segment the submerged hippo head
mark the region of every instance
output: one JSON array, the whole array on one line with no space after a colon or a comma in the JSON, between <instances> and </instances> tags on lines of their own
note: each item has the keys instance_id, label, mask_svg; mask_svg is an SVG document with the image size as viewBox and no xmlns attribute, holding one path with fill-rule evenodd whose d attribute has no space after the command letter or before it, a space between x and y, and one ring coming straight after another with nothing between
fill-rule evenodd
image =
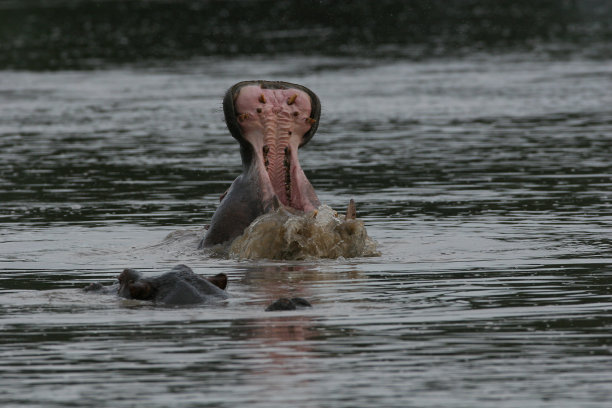
<instances>
[{"instance_id":1,"label":"submerged hippo head","mask_svg":"<svg viewBox=\"0 0 612 408\"><path fill-rule=\"evenodd\" d=\"M298 158L298 148L306 144L313 136L317 128L321 109L318 97L310 90L300 85L285 82L269 81L245 81L232 86L226 93L223 103L225 118L230 134L240 142L243 172L233 183L223 198L211 221L211 227L199 247L222 243L237 237L259 215L282 206L293 211L309 212L317 208L321 203L301 167Z\"/></svg>"},{"instance_id":2,"label":"submerged hippo head","mask_svg":"<svg viewBox=\"0 0 612 408\"><path fill-rule=\"evenodd\" d=\"M117 277L118 283L108 286L95 282L82 289L86 292L108 293L116 293L121 297L128 299L148 300L156 303L170 306L191 305L210 302L221 299L226 299L228 296L225 290L228 283L227 274L221 273L214 276L205 278L194 273L192 269L185 265L181 264L173 267L171 271L158 276L146 277L134 269L124 269L121 274ZM273 311L294 310L312 306L309 302L302 298L295 297L293 298L281 298L269 305L265 311Z\"/></svg>"},{"instance_id":3,"label":"submerged hippo head","mask_svg":"<svg viewBox=\"0 0 612 408\"><path fill-rule=\"evenodd\" d=\"M177 265L169 272L155 277L145 278L134 269L126 269L118 276L119 286L117 292L119 296L129 299L149 300L170 305L180 305L202 303L217 298L226 298L227 296L224 290L227 285L227 276L223 274L218 274L212 277L204 278L196 274L187 265Z\"/></svg>"}]
</instances>

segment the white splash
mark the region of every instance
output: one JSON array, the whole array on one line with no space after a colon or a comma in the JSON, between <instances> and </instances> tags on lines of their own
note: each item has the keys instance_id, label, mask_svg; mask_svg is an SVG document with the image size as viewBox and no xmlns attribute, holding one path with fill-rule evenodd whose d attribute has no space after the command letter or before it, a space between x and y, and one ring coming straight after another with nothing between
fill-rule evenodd
<instances>
[{"instance_id":1,"label":"white splash","mask_svg":"<svg viewBox=\"0 0 612 408\"><path fill-rule=\"evenodd\" d=\"M299 215L290 213L283 209L264 214L256 219L245 229L244 233L232 242L229 249L229 256L233 258L246 259L286 259L299 260L303 259L381 256L377 249L377 243L367 234L363 221L356 219L345 220L344 217L339 217L333 209L326 205L322 205L317 210Z\"/></svg>"}]
</instances>

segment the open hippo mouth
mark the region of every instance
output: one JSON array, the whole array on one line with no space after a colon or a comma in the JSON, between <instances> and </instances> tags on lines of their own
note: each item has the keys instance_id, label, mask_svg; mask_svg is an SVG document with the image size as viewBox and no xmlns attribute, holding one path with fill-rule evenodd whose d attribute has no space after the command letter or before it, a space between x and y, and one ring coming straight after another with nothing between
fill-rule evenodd
<instances>
[{"instance_id":1,"label":"open hippo mouth","mask_svg":"<svg viewBox=\"0 0 612 408\"><path fill-rule=\"evenodd\" d=\"M298 157L298 148L303 146L311 139L317 128L320 114L320 103L318 97L310 90L300 85L283 82L259 81L245 81L235 85L226 92L223 104L226 122L231 133L241 144L242 159L245 166L255 166L259 174L259 182L264 194L263 199L267 204L275 195L283 205L301 211L310 211L321 205L312 187L301 168Z\"/></svg>"},{"instance_id":2,"label":"open hippo mouth","mask_svg":"<svg viewBox=\"0 0 612 408\"><path fill-rule=\"evenodd\" d=\"M317 128L321 109L318 97L310 90L300 85L276 81L245 81L232 86L225 95L223 105L226 123L232 135L240 142L243 172L222 197L221 203L213 216L208 233L200 244L200 248L228 241L243 233L244 229L258 216L280 206L293 211L309 212L319 207L320 202L312 186L301 168L298 157L298 149L311 139Z\"/></svg>"}]
</instances>

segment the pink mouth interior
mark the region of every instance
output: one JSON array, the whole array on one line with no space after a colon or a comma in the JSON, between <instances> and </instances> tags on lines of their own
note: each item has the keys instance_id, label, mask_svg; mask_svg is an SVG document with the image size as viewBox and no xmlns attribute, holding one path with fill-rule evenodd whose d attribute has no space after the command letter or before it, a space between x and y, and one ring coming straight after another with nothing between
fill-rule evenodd
<instances>
[{"instance_id":1,"label":"pink mouth interior","mask_svg":"<svg viewBox=\"0 0 612 408\"><path fill-rule=\"evenodd\" d=\"M314 122L310 117L311 111L311 100L307 93L297 89L266 89L258 85L249 85L241 88L234 101L239 125L243 136L253 147L258 159L258 170L264 183L264 199L276 195L283 205L302 211L312 211L318 204L318 198L300 166L298 158L298 148L302 141L304 134L308 132Z\"/></svg>"}]
</instances>

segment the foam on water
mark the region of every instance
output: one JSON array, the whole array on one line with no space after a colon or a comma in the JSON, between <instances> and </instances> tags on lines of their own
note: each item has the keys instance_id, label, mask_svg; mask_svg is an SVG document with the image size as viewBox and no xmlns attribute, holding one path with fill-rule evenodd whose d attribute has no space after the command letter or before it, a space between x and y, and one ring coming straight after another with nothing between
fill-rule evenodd
<instances>
[{"instance_id":1,"label":"foam on water","mask_svg":"<svg viewBox=\"0 0 612 408\"><path fill-rule=\"evenodd\" d=\"M379 256L376 243L367 233L363 221L356 219L346 220L338 215L332 208L326 205L322 205L317 210L300 215L292 214L282 209L265 214L254 220L244 233L233 241L229 249L229 256L233 258L248 259L281 259L302 260L302 259Z\"/></svg>"}]
</instances>

